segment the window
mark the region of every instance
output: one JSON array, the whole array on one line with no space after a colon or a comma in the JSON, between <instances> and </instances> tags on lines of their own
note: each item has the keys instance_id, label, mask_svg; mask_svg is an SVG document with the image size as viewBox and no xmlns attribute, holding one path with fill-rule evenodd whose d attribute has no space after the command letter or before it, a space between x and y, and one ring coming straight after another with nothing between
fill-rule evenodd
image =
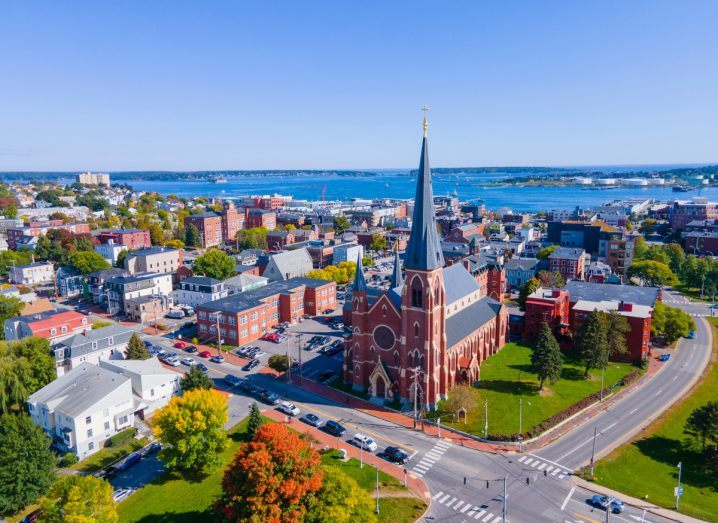
<instances>
[{"instance_id":1,"label":"window","mask_svg":"<svg viewBox=\"0 0 718 523\"><path fill-rule=\"evenodd\" d=\"M94 448L94 442L89 442L88 446L88 450L93 450Z\"/></svg>"},{"instance_id":2,"label":"window","mask_svg":"<svg viewBox=\"0 0 718 523\"><path fill-rule=\"evenodd\" d=\"M419 327L418 323L415 323L414 326L414 336L417 337L419 336Z\"/></svg>"},{"instance_id":3,"label":"window","mask_svg":"<svg viewBox=\"0 0 718 523\"><path fill-rule=\"evenodd\" d=\"M251 318L252 320L256 320L258 317L258 313L257 311L253 311L251 314Z\"/></svg>"},{"instance_id":4,"label":"window","mask_svg":"<svg viewBox=\"0 0 718 523\"><path fill-rule=\"evenodd\" d=\"M87 416L85 419L85 423L87 424L91 424L92 423L92 419L91 416Z\"/></svg>"},{"instance_id":5,"label":"window","mask_svg":"<svg viewBox=\"0 0 718 523\"><path fill-rule=\"evenodd\" d=\"M92 344L92 349L95 350L98 348L98 344L97 341L93 341Z\"/></svg>"},{"instance_id":6,"label":"window","mask_svg":"<svg viewBox=\"0 0 718 523\"><path fill-rule=\"evenodd\" d=\"M154 396L155 394L155 389L151 389L151 396Z\"/></svg>"},{"instance_id":7,"label":"window","mask_svg":"<svg viewBox=\"0 0 718 523\"><path fill-rule=\"evenodd\" d=\"M55 335L57 331L56 330L55 328L51 328L50 330L50 334L53 335Z\"/></svg>"},{"instance_id":8,"label":"window","mask_svg":"<svg viewBox=\"0 0 718 523\"><path fill-rule=\"evenodd\" d=\"M104 424L104 430L106 431L110 430L110 423L109 421L105 421Z\"/></svg>"},{"instance_id":9,"label":"window","mask_svg":"<svg viewBox=\"0 0 718 523\"><path fill-rule=\"evenodd\" d=\"M251 328L251 332L252 334L256 334L258 331L258 327L257 325L253 325Z\"/></svg>"},{"instance_id":10,"label":"window","mask_svg":"<svg viewBox=\"0 0 718 523\"><path fill-rule=\"evenodd\" d=\"M417 277L412 281L411 290L411 299L412 307L417 307L421 308L423 305L423 297L421 283Z\"/></svg>"},{"instance_id":11,"label":"window","mask_svg":"<svg viewBox=\"0 0 718 523\"><path fill-rule=\"evenodd\" d=\"M87 430L87 436L88 438L92 438L93 436L93 429L91 428Z\"/></svg>"},{"instance_id":12,"label":"window","mask_svg":"<svg viewBox=\"0 0 718 523\"><path fill-rule=\"evenodd\" d=\"M121 426L124 425L128 423L128 417L127 415L123 415L125 416L121 416L118 420L118 424Z\"/></svg>"},{"instance_id":13,"label":"window","mask_svg":"<svg viewBox=\"0 0 718 523\"><path fill-rule=\"evenodd\" d=\"M66 333L67 331L67 326L63 325L62 327L61 325L61 331L62 333Z\"/></svg>"},{"instance_id":14,"label":"window","mask_svg":"<svg viewBox=\"0 0 718 523\"><path fill-rule=\"evenodd\" d=\"M241 337L245 337L248 336L248 330L249 329L245 328L241 330Z\"/></svg>"},{"instance_id":15,"label":"window","mask_svg":"<svg viewBox=\"0 0 718 523\"><path fill-rule=\"evenodd\" d=\"M240 325L243 325L247 323L248 319L247 315L245 314L240 317Z\"/></svg>"},{"instance_id":16,"label":"window","mask_svg":"<svg viewBox=\"0 0 718 523\"><path fill-rule=\"evenodd\" d=\"M114 345L114 339L113 337L109 337L108 340L108 344L110 345Z\"/></svg>"}]
</instances>

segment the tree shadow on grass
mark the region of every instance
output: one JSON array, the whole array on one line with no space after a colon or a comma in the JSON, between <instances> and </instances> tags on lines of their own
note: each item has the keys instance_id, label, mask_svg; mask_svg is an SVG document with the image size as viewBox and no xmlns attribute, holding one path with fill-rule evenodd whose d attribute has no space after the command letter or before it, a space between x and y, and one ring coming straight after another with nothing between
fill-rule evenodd
<instances>
[{"instance_id":1,"label":"tree shadow on grass","mask_svg":"<svg viewBox=\"0 0 718 523\"><path fill-rule=\"evenodd\" d=\"M138 523L204 523L217 522L221 521L221 518L210 510L206 510L204 511L191 511L179 513L172 512L159 514L149 514L137 520Z\"/></svg>"},{"instance_id":2,"label":"tree shadow on grass","mask_svg":"<svg viewBox=\"0 0 718 523\"><path fill-rule=\"evenodd\" d=\"M509 365L506 367L528 374L532 373L531 372L531 366L530 362L525 364L515 364Z\"/></svg>"},{"instance_id":3,"label":"tree shadow on grass","mask_svg":"<svg viewBox=\"0 0 718 523\"><path fill-rule=\"evenodd\" d=\"M683 471L681 481L685 484L700 488L710 488L718 491L718 476L707 469L704 455L688 438L682 441L659 436L651 436L632 443L642 454L655 461L669 465L674 468L670 474L677 481L678 473L677 463L681 462Z\"/></svg>"},{"instance_id":4,"label":"tree shadow on grass","mask_svg":"<svg viewBox=\"0 0 718 523\"><path fill-rule=\"evenodd\" d=\"M584 371L574 367L569 367L563 366L561 374L561 379L572 381L585 381Z\"/></svg>"},{"instance_id":5,"label":"tree shadow on grass","mask_svg":"<svg viewBox=\"0 0 718 523\"><path fill-rule=\"evenodd\" d=\"M535 395L539 394L538 385L533 383L519 382L511 380L486 380L481 382L477 389L482 390L489 390L506 394L521 395Z\"/></svg>"}]
</instances>

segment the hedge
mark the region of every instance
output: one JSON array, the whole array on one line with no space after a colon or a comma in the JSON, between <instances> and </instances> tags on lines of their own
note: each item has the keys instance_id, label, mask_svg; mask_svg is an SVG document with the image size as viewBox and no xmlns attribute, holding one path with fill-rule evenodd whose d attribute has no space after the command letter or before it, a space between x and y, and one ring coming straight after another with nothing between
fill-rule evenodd
<instances>
[{"instance_id":1,"label":"hedge","mask_svg":"<svg viewBox=\"0 0 718 523\"><path fill-rule=\"evenodd\" d=\"M131 427L124 430L107 439L105 443L105 447L115 447L124 444L136 435L137 431L136 427Z\"/></svg>"}]
</instances>

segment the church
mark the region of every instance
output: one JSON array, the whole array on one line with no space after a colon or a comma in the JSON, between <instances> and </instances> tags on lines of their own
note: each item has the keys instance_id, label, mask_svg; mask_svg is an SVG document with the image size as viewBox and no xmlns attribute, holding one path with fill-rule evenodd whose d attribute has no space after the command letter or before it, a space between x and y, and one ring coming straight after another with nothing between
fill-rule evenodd
<instances>
[{"instance_id":1,"label":"church","mask_svg":"<svg viewBox=\"0 0 718 523\"><path fill-rule=\"evenodd\" d=\"M406 405L428 410L434 409L438 401L445 399L454 385L480 380L480 363L504 346L508 333L508 313L501 300L486 282L487 270L477 265L477 255L446 267L436 223L427 138L428 123L424 118L424 130L411 233L404 259L405 275L401 270L401 263L397 251L391 284L388 290L368 288L359 259L351 299L351 337L346 340L343 367L344 381L355 389L368 392L374 401L389 401L400 399Z\"/></svg>"}]
</instances>

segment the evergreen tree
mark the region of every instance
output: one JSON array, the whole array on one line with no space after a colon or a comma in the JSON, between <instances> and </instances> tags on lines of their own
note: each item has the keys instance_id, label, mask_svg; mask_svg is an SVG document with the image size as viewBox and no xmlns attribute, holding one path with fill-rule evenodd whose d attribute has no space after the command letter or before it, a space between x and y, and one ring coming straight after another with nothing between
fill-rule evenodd
<instances>
[{"instance_id":1,"label":"evergreen tree","mask_svg":"<svg viewBox=\"0 0 718 523\"><path fill-rule=\"evenodd\" d=\"M201 240L200 233L197 227L193 224L189 224L185 229L184 234L184 241L187 246L193 247L197 247L201 245Z\"/></svg>"},{"instance_id":2,"label":"evergreen tree","mask_svg":"<svg viewBox=\"0 0 718 523\"><path fill-rule=\"evenodd\" d=\"M247 429L247 433L252 440L257 432L257 431L264 422L261 412L258 407L257 403L253 402L251 406L250 413L248 421Z\"/></svg>"},{"instance_id":3,"label":"evergreen tree","mask_svg":"<svg viewBox=\"0 0 718 523\"><path fill-rule=\"evenodd\" d=\"M51 442L39 427L25 414L5 414L0 417L0 472L0 514L11 514L36 501L45 493L55 479L55 460L50 448Z\"/></svg>"},{"instance_id":4,"label":"evergreen tree","mask_svg":"<svg viewBox=\"0 0 718 523\"><path fill-rule=\"evenodd\" d=\"M701 441L702 450L705 451L707 442L711 441L715 443L718 442L718 402L711 401L704 405L693 410L686 422L684 431Z\"/></svg>"},{"instance_id":5,"label":"evergreen tree","mask_svg":"<svg viewBox=\"0 0 718 523\"><path fill-rule=\"evenodd\" d=\"M531 362L532 370L537 374L540 384L539 390L543 390L544 381L547 380L552 384L559 380L562 372L563 358L559 345L552 332L548 324L544 324L542 329L537 339L535 347L531 356Z\"/></svg>"},{"instance_id":6,"label":"evergreen tree","mask_svg":"<svg viewBox=\"0 0 718 523\"><path fill-rule=\"evenodd\" d=\"M540 280L536 278L531 278L524 283L520 290L518 299L519 307L521 311L525 311L525 303L528 296L540 288L541 284Z\"/></svg>"},{"instance_id":7,"label":"evergreen tree","mask_svg":"<svg viewBox=\"0 0 718 523\"><path fill-rule=\"evenodd\" d=\"M619 315L615 310L608 313L599 313L603 323L603 327L607 335L609 354L611 358L628 352L627 341L627 336L630 331L630 326L626 317Z\"/></svg>"},{"instance_id":8,"label":"evergreen tree","mask_svg":"<svg viewBox=\"0 0 718 523\"><path fill-rule=\"evenodd\" d=\"M184 392L197 389L208 389L212 388L213 382L205 373L195 366L193 366L184 376L181 381L182 389Z\"/></svg>"},{"instance_id":9,"label":"evergreen tree","mask_svg":"<svg viewBox=\"0 0 718 523\"><path fill-rule=\"evenodd\" d=\"M594 311L589 316L587 320L582 326L579 334L577 347L579 355L585 367L585 377L588 378L590 369L598 369L605 368L608 360L609 349L608 336L598 311Z\"/></svg>"},{"instance_id":10,"label":"evergreen tree","mask_svg":"<svg viewBox=\"0 0 718 523\"><path fill-rule=\"evenodd\" d=\"M125 358L129 360L145 360L150 358L151 356L147 347L142 340L138 337L136 333L133 333L130 339L126 353Z\"/></svg>"}]
</instances>

